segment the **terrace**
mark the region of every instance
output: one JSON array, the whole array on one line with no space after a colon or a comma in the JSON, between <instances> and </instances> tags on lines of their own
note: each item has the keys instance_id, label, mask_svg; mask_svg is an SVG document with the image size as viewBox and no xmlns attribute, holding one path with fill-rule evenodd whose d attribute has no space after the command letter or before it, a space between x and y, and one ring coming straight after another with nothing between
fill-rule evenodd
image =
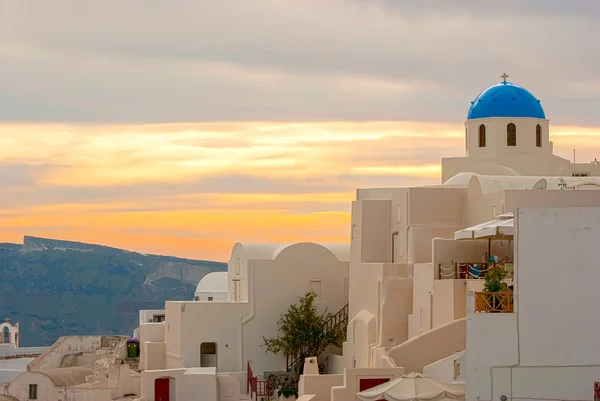
<instances>
[{"instance_id":1,"label":"terrace","mask_svg":"<svg viewBox=\"0 0 600 401\"><path fill-rule=\"evenodd\" d=\"M482 313L512 313L514 309L512 280L514 276L514 269L512 243L514 235L513 213L506 213L499 216L494 220L455 232L454 241L461 241L461 245L456 244L452 250L447 250L443 256L452 256L459 261L452 260L448 263L443 263L443 258L438 260L437 267L438 279L484 280L482 287L476 286L474 305L475 312ZM487 240L487 250L479 244ZM504 242L508 242L508 246L504 247ZM479 258L481 261L472 261ZM495 246L491 247L493 241Z\"/></svg>"}]
</instances>

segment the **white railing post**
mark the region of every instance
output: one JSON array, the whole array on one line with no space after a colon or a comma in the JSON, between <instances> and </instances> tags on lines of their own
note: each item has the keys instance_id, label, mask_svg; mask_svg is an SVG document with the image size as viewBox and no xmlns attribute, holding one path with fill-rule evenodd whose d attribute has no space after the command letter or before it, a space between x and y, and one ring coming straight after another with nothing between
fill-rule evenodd
<instances>
[{"instance_id":1,"label":"white railing post","mask_svg":"<svg viewBox=\"0 0 600 401\"><path fill-rule=\"evenodd\" d=\"M469 289L467 293L467 296L466 309L467 307L466 314L475 313L476 297L476 291L472 289Z\"/></svg>"}]
</instances>

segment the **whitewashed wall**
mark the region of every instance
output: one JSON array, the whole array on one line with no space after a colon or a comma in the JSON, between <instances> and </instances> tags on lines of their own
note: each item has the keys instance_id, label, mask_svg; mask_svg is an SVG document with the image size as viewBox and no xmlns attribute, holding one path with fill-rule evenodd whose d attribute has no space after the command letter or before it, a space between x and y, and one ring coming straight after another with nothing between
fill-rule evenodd
<instances>
[{"instance_id":1,"label":"whitewashed wall","mask_svg":"<svg viewBox=\"0 0 600 401\"><path fill-rule=\"evenodd\" d=\"M515 219L515 314L468 314L467 335L467 399L496 400L505 395L509 398L547 400L555 399L592 400L593 381L600 376L600 322L597 318L597 309L600 302L600 293L597 289L600 278L598 266L600 255L600 208L547 208L518 210Z\"/></svg>"}]
</instances>

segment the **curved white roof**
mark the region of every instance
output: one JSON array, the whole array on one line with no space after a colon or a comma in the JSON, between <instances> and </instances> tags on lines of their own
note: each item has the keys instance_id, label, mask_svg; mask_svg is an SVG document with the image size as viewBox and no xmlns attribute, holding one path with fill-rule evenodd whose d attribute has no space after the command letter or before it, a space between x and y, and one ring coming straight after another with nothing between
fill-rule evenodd
<instances>
[{"instance_id":1,"label":"curved white roof","mask_svg":"<svg viewBox=\"0 0 600 401\"><path fill-rule=\"evenodd\" d=\"M447 186L468 187L471 179L477 179L484 194L491 193L503 190L514 189L533 189L536 183L542 180L547 182L546 190L555 190L560 189L560 177L528 176L506 176L484 175L468 172L462 172L452 177L442 185ZM600 177L563 177L565 183L569 186L576 186L579 184L589 183L600 184Z\"/></svg>"},{"instance_id":2,"label":"curved white roof","mask_svg":"<svg viewBox=\"0 0 600 401\"><path fill-rule=\"evenodd\" d=\"M245 243L239 242L234 245L234 249L237 247L241 247L243 251L244 256L250 259L272 259L272 256L275 251L282 246L288 246L283 244L269 243Z\"/></svg>"},{"instance_id":3,"label":"curved white roof","mask_svg":"<svg viewBox=\"0 0 600 401\"><path fill-rule=\"evenodd\" d=\"M228 292L228 272L213 272L204 276L198 284L196 289L196 293L209 293L224 292Z\"/></svg>"},{"instance_id":4,"label":"curved white roof","mask_svg":"<svg viewBox=\"0 0 600 401\"><path fill-rule=\"evenodd\" d=\"M310 244L315 246L322 247L328 250L333 254L341 261L349 261L350 251L350 244L319 244L311 242L304 242L304 244ZM271 258L274 259L283 251L288 248L295 245L301 244L303 243L296 243L294 244L288 244L279 246L273 253Z\"/></svg>"},{"instance_id":5,"label":"curved white roof","mask_svg":"<svg viewBox=\"0 0 600 401\"><path fill-rule=\"evenodd\" d=\"M484 194L510 189L532 189L535 183L539 181L541 177L527 176L492 176L476 175L476 177L479 181L482 191Z\"/></svg>"},{"instance_id":6,"label":"curved white roof","mask_svg":"<svg viewBox=\"0 0 600 401\"><path fill-rule=\"evenodd\" d=\"M468 172L462 172L453 176L443 183L443 186L449 186L468 187L470 181L473 176L477 176L477 174L476 173Z\"/></svg>"}]
</instances>

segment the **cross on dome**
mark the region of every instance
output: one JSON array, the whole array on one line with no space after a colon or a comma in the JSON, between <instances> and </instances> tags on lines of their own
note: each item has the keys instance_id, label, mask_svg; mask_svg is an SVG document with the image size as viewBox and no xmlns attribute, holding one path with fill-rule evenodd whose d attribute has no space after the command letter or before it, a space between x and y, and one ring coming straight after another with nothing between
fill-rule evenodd
<instances>
[{"instance_id":1,"label":"cross on dome","mask_svg":"<svg viewBox=\"0 0 600 401\"><path fill-rule=\"evenodd\" d=\"M505 73L504 72L501 76L502 80L503 78L503 83L505 83L506 85L507 79L510 76Z\"/></svg>"},{"instance_id":2,"label":"cross on dome","mask_svg":"<svg viewBox=\"0 0 600 401\"><path fill-rule=\"evenodd\" d=\"M8 323L10 322L10 318L9 317L5 317L5 322Z\"/></svg>"}]
</instances>

